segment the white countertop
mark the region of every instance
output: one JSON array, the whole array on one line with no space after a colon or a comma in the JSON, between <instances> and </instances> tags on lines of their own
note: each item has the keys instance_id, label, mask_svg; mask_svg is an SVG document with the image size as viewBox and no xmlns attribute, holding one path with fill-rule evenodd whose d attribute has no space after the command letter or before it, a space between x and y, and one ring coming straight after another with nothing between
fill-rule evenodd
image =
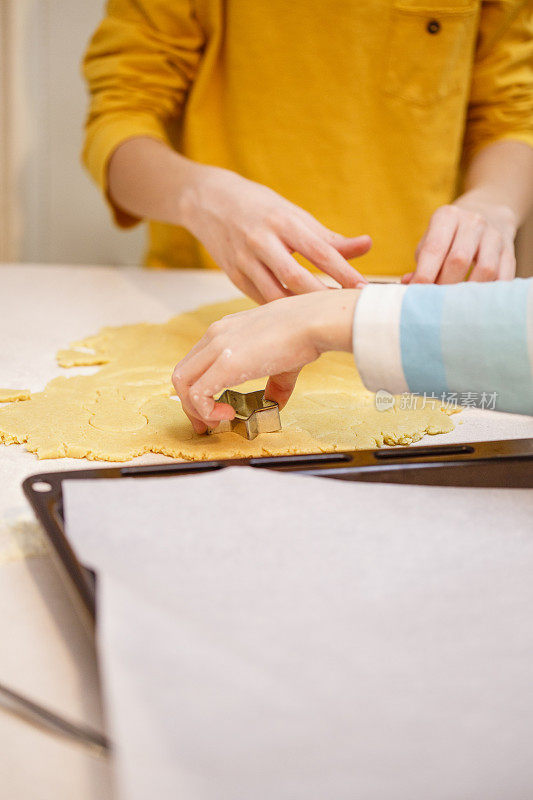
<instances>
[{"instance_id":1,"label":"white countertop","mask_svg":"<svg viewBox=\"0 0 533 800\"><path fill-rule=\"evenodd\" d=\"M0 608L0 640L4 643L0 665L0 681L75 721L103 729L95 652L72 609L45 548L44 540L20 486L24 478L33 473L50 470L87 468L88 461L72 459L40 461L21 446L0 447ZM0 265L2 312L0 316L0 387L41 390L49 379L64 372L55 364L55 352L69 342L111 324L125 324L140 321L163 322L175 314L201 304L230 298L238 293L222 273L149 271L134 269L75 266L23 265ZM75 745L37 730L0 709L0 771L3 797L15 800L105 800L112 797L110 764ZM137 462L162 461L162 456L147 456Z\"/></svg>"},{"instance_id":2,"label":"white countertop","mask_svg":"<svg viewBox=\"0 0 533 800\"><path fill-rule=\"evenodd\" d=\"M2 607L0 641L9 643L0 660L0 681L78 721L102 727L94 651L74 617L47 555L36 523L20 488L23 478L35 472L88 467L85 460L68 459L39 461L21 446L0 447L0 603ZM227 299L238 294L225 275L216 272L182 271L151 271L134 268L110 268L83 266L5 265L0 266L0 284L2 297L0 387L38 391L54 376L65 373L55 364L55 352L72 341L97 331L100 327L141 321L161 322L178 313L201 304ZM0 771L5 757L9 800L105 799L112 797L109 765L71 744L38 731L0 711ZM451 434L424 438L421 443L533 437L533 418L469 409L454 418L457 427ZM148 456L138 460L146 463L163 460L161 456Z\"/></svg>"}]
</instances>

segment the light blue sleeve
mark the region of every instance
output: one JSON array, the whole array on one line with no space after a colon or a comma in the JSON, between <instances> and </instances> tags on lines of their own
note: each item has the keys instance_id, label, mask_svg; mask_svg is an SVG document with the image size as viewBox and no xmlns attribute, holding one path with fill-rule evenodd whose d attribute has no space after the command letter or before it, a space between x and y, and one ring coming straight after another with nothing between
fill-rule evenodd
<instances>
[{"instance_id":1,"label":"light blue sleeve","mask_svg":"<svg viewBox=\"0 0 533 800\"><path fill-rule=\"evenodd\" d=\"M356 307L353 329L354 355L363 383L374 392L383 389L395 394L410 392L441 397L449 402L533 415L533 279L516 279L510 282L464 283L449 286L431 285L370 285L364 289Z\"/></svg>"},{"instance_id":2,"label":"light blue sleeve","mask_svg":"<svg viewBox=\"0 0 533 800\"><path fill-rule=\"evenodd\" d=\"M533 414L533 280L516 280L510 282L478 283L464 283L448 286L411 285L404 294L400 317L400 346L403 372L410 391L417 392L453 393L472 405L490 406L496 410Z\"/></svg>"}]
</instances>

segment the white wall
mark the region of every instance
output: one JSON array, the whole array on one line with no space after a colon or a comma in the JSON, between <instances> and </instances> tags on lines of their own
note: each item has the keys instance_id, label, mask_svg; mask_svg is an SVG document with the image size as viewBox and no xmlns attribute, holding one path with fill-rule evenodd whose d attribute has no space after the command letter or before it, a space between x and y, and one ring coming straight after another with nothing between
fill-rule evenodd
<instances>
[{"instance_id":1,"label":"white wall","mask_svg":"<svg viewBox=\"0 0 533 800\"><path fill-rule=\"evenodd\" d=\"M80 164L79 157L82 141L82 130L86 107L86 90L80 75L80 60L89 38L102 15L104 0L0 0L11 5L11 39L16 38L16 63L12 63L12 79L17 87L16 108L11 108L16 132L16 202L19 220L16 247L18 259L24 261L119 264L140 263L144 245L144 230L141 226L133 232L121 232L113 227L103 200Z\"/></svg>"}]
</instances>

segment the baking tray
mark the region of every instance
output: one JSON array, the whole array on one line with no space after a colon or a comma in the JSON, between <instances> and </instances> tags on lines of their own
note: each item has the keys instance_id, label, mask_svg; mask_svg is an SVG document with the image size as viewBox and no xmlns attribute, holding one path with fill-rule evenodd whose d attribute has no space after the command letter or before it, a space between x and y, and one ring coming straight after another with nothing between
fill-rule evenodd
<instances>
[{"instance_id":1,"label":"baking tray","mask_svg":"<svg viewBox=\"0 0 533 800\"><path fill-rule=\"evenodd\" d=\"M22 483L24 492L45 530L56 565L85 624L93 631L96 616L95 575L79 562L65 532L62 487L65 480L83 480L181 476L220 470L230 466L245 466L342 480L425 485L483 487L488 489L499 487L533 489L533 438L523 439L369 450L289 456L190 462L169 462L152 465L120 466L79 470L48 472L31 475Z\"/></svg>"}]
</instances>

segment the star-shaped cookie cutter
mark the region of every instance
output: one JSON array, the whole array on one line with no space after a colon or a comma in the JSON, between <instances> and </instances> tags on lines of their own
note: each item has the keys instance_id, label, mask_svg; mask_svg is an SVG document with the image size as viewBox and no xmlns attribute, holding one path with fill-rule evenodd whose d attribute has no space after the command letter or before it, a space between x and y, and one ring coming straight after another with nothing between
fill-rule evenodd
<instances>
[{"instance_id":1,"label":"star-shaped cookie cutter","mask_svg":"<svg viewBox=\"0 0 533 800\"><path fill-rule=\"evenodd\" d=\"M208 429L208 433L213 434L223 432L233 432L251 440L261 433L268 433L280 430L281 425L278 402L264 399L264 391L260 390L248 393L242 393L231 389L227 389L217 398L217 402L227 403L235 409L236 415L234 419L221 421L215 429Z\"/></svg>"}]
</instances>

